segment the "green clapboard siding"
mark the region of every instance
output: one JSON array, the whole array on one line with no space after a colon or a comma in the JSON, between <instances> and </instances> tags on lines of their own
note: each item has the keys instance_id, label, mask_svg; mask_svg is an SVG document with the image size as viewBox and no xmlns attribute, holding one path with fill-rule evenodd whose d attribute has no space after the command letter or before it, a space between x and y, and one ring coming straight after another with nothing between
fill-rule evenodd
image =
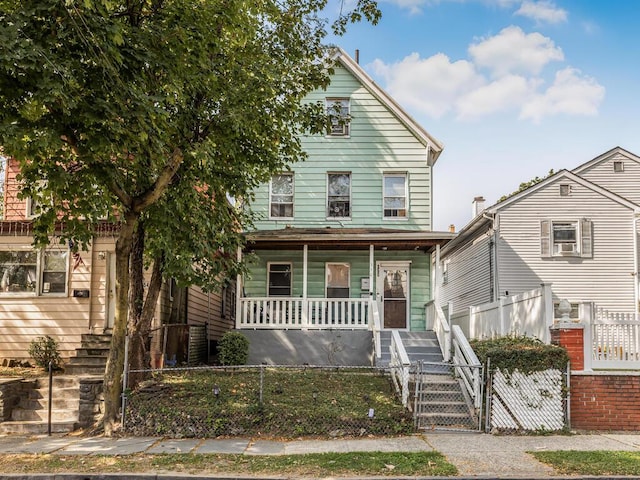
<instances>
[{"instance_id":1,"label":"green clapboard siding","mask_svg":"<svg viewBox=\"0 0 640 480\"><path fill-rule=\"evenodd\" d=\"M325 97L350 97L350 138L329 138L322 136L307 136L302 138L302 144L308 154L308 160L290 167L294 174L294 219L269 220L269 185L264 183L257 189L251 208L259 216L254 226L259 230L283 228L287 225L300 228L327 225L350 227L382 227L415 230L431 230L431 169L426 162L426 149L385 106L372 95L345 68L337 68L331 84L326 91L315 92L307 98L311 102L324 102ZM409 215L406 220L383 219L383 173L404 172L408 174L409 192ZM327 172L351 172L351 219L335 220L326 218Z\"/></svg>"},{"instance_id":2,"label":"green clapboard siding","mask_svg":"<svg viewBox=\"0 0 640 480\"><path fill-rule=\"evenodd\" d=\"M350 267L350 297L359 299L361 292L361 277L369 277L369 251L308 251L308 297L325 298L325 263L348 263ZM429 255L419 252L375 252L375 261L411 261L410 272L410 299L411 303L410 330L415 331L421 331L425 329L425 303L430 300L430 268ZM244 292L247 297L262 297L267 296L267 263L272 262L292 262L292 278L293 284L292 293L293 297L302 297L303 285L303 260L302 251L269 250L259 252L250 265L250 272L244 283ZM374 294L375 292L375 277L374 279Z\"/></svg>"}]
</instances>

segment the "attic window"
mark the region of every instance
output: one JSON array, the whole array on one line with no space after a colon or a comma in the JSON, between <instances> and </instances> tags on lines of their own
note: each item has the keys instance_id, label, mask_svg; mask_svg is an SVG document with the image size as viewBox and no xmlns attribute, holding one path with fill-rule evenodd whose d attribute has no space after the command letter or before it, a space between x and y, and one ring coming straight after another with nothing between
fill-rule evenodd
<instances>
[{"instance_id":1,"label":"attic window","mask_svg":"<svg viewBox=\"0 0 640 480\"><path fill-rule=\"evenodd\" d=\"M618 173L619 172L623 172L624 170L624 162L622 161L614 161L613 164L613 168L614 172Z\"/></svg>"},{"instance_id":2,"label":"attic window","mask_svg":"<svg viewBox=\"0 0 640 480\"><path fill-rule=\"evenodd\" d=\"M571 193L571 185L567 184L561 184L560 187L560 196L569 196Z\"/></svg>"},{"instance_id":3,"label":"attic window","mask_svg":"<svg viewBox=\"0 0 640 480\"><path fill-rule=\"evenodd\" d=\"M330 117L330 127L328 131L328 136L335 137L348 137L350 133L349 123L350 119L350 102L349 98L326 98L325 103L327 115Z\"/></svg>"}]
</instances>

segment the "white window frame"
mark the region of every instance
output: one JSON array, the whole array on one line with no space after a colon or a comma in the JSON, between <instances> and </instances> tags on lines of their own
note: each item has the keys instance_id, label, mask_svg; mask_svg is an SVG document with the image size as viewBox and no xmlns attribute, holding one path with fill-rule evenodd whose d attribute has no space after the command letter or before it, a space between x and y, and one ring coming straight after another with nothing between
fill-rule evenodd
<instances>
[{"instance_id":1,"label":"white window frame","mask_svg":"<svg viewBox=\"0 0 640 480\"><path fill-rule=\"evenodd\" d=\"M34 250L28 247L13 245L1 245L0 252L32 252L36 254L36 258L34 278L31 282L33 284L26 290L12 291L8 276L5 280L4 269L0 269L0 297L33 296L58 297L68 296L69 290L70 259L71 255L68 249L56 249ZM50 292L46 284L51 282L44 282L44 277L46 273L62 272L53 270L46 271L46 256L52 253L63 253L65 256L64 287L64 291Z\"/></svg>"},{"instance_id":2,"label":"white window frame","mask_svg":"<svg viewBox=\"0 0 640 480\"><path fill-rule=\"evenodd\" d=\"M293 172L282 172L277 174L273 175L269 183L269 203L268 207L269 211L269 217L271 220L288 219L294 219L295 199L295 177ZM291 178L291 193L286 195L273 193L273 178L277 176L287 176ZM291 205L291 216L283 216L273 215L272 209L273 205ZM274 196L291 196L291 203L279 202L274 202Z\"/></svg>"},{"instance_id":3,"label":"white window frame","mask_svg":"<svg viewBox=\"0 0 640 480\"><path fill-rule=\"evenodd\" d=\"M350 136L350 97L327 97L325 100L325 106L326 112L331 118L330 126L327 133L326 137L349 138ZM340 118L335 118L334 114L331 110L336 104L340 104L341 109Z\"/></svg>"},{"instance_id":4,"label":"white window frame","mask_svg":"<svg viewBox=\"0 0 640 480\"><path fill-rule=\"evenodd\" d=\"M585 218L580 219L564 219L542 220L540 228L541 254L542 258L583 257L592 257L593 247L593 243L592 222ZM572 228L575 233L575 241L556 239L555 231L561 232L561 227Z\"/></svg>"},{"instance_id":5,"label":"white window frame","mask_svg":"<svg viewBox=\"0 0 640 480\"><path fill-rule=\"evenodd\" d=\"M351 172L327 172L326 180L327 184L326 188L327 196L327 201L326 206L327 210L327 214L326 216L327 220L342 219L350 219L352 214L352 176ZM331 175L344 175L348 176L349 180L349 190L347 204L348 202L348 215L341 216L339 215L331 215L331 210L330 206L331 202L330 187L330 179L329 181ZM342 197L334 195L333 197Z\"/></svg>"},{"instance_id":6,"label":"white window frame","mask_svg":"<svg viewBox=\"0 0 640 480\"><path fill-rule=\"evenodd\" d=\"M407 172L385 172L383 175L382 198L383 219L394 221L404 221L408 220L410 211L409 204L409 180ZM386 179L393 177L400 177L404 178L404 209L387 209L385 206L385 200L388 198L400 198L396 196L387 195L386 188ZM404 215L387 215L386 210L399 211L404 210Z\"/></svg>"},{"instance_id":7,"label":"white window frame","mask_svg":"<svg viewBox=\"0 0 640 480\"><path fill-rule=\"evenodd\" d=\"M350 298L351 292L351 268L349 263L343 262L325 262L325 298ZM346 267L347 273L347 284L346 288L347 292L347 297L329 297L329 288L339 288L343 289L346 287L331 287L329 284L329 276L331 266L337 266Z\"/></svg>"},{"instance_id":8,"label":"white window frame","mask_svg":"<svg viewBox=\"0 0 640 480\"><path fill-rule=\"evenodd\" d=\"M291 297L293 294L293 267L292 262L280 261L271 261L267 263L266 293L267 297ZM272 270L271 272L272 265L287 265L289 268L289 295L271 295L271 289L270 281Z\"/></svg>"},{"instance_id":9,"label":"white window frame","mask_svg":"<svg viewBox=\"0 0 640 480\"><path fill-rule=\"evenodd\" d=\"M560 184L559 187L559 193L561 197L563 197L570 196L572 192L572 186L569 184Z\"/></svg>"},{"instance_id":10,"label":"white window frame","mask_svg":"<svg viewBox=\"0 0 640 480\"><path fill-rule=\"evenodd\" d=\"M620 173L624 172L624 162L621 160L617 160L613 161L613 171L616 173Z\"/></svg>"}]
</instances>

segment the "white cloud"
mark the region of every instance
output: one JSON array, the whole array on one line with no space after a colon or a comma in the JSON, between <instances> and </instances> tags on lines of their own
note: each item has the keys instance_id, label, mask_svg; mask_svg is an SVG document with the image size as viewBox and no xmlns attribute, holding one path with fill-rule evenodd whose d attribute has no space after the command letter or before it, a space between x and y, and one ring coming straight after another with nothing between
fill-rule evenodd
<instances>
[{"instance_id":1,"label":"white cloud","mask_svg":"<svg viewBox=\"0 0 640 480\"><path fill-rule=\"evenodd\" d=\"M538 1L525 0L515 14L527 17L532 19L539 23L549 23L553 24L566 22L568 14L567 11L556 6L553 2L544 0Z\"/></svg>"},{"instance_id":2,"label":"white cloud","mask_svg":"<svg viewBox=\"0 0 640 480\"><path fill-rule=\"evenodd\" d=\"M475 64L480 67L489 68L496 77L514 73L527 73L538 74L546 64L552 61L560 61L564 59L563 51L549 38L537 32L526 34L518 26L509 26L502 30L498 35L484 39L477 43L471 45L468 50Z\"/></svg>"},{"instance_id":3,"label":"white cloud","mask_svg":"<svg viewBox=\"0 0 640 480\"><path fill-rule=\"evenodd\" d=\"M410 109L414 109L436 118L440 117L452 109L458 98L482 86L485 81L475 70L474 66L466 60L451 62L447 56L441 53L425 59L421 59L418 53L412 53L399 62L388 65L380 60L375 60L371 66L376 73L385 79L387 91L402 105Z\"/></svg>"},{"instance_id":4,"label":"white cloud","mask_svg":"<svg viewBox=\"0 0 640 480\"><path fill-rule=\"evenodd\" d=\"M517 109L524 103L533 97L540 81L535 79L528 79L522 76L514 75L507 75L486 85L480 87L459 98L456 103L456 109L459 119L470 119L503 111L507 111Z\"/></svg>"},{"instance_id":5,"label":"white cloud","mask_svg":"<svg viewBox=\"0 0 640 480\"><path fill-rule=\"evenodd\" d=\"M568 67L556 72L554 83L544 93L535 95L530 101L523 105L520 118L530 119L537 123L544 117L561 114L595 116L598 112L598 108L605 95L605 88L594 79L583 74L575 68Z\"/></svg>"}]
</instances>

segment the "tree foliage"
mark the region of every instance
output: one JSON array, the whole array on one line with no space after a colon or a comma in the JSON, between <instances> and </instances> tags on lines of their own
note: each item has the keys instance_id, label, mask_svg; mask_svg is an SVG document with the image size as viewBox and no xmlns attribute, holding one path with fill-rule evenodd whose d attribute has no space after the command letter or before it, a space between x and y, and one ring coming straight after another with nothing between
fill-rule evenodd
<instances>
[{"instance_id":1,"label":"tree foliage","mask_svg":"<svg viewBox=\"0 0 640 480\"><path fill-rule=\"evenodd\" d=\"M550 169L547 175L541 178L537 176L529 181L520 183L520 184L517 190L507 195L502 196L498 199L498 203L503 201L539 183L555 174L554 170Z\"/></svg>"},{"instance_id":2,"label":"tree foliage","mask_svg":"<svg viewBox=\"0 0 640 480\"><path fill-rule=\"evenodd\" d=\"M365 19L375 24L381 15L374 0L357 0L352 10L342 13L331 23L321 17L327 0L259 0L255 2L224 0L5 0L0 1L0 142L4 154L20 161L23 195L38 199L44 206L34 225L36 245L50 242L56 221L65 225L56 235L76 248L87 248L98 221L106 215L121 225L116 245L116 316L105 382L105 428L116 419L126 331L144 337L141 277L142 253L155 262L161 272L174 277L182 284L196 283L213 289L223 272L239 271L233 254L242 243L240 231L252 221L246 212L231 205L227 198L250 198L255 186L304 157L299 135L323 131L329 123L322 105L302 102L312 89L327 87L331 70L331 49L325 44L328 28L341 35L349 22Z\"/></svg>"}]
</instances>

